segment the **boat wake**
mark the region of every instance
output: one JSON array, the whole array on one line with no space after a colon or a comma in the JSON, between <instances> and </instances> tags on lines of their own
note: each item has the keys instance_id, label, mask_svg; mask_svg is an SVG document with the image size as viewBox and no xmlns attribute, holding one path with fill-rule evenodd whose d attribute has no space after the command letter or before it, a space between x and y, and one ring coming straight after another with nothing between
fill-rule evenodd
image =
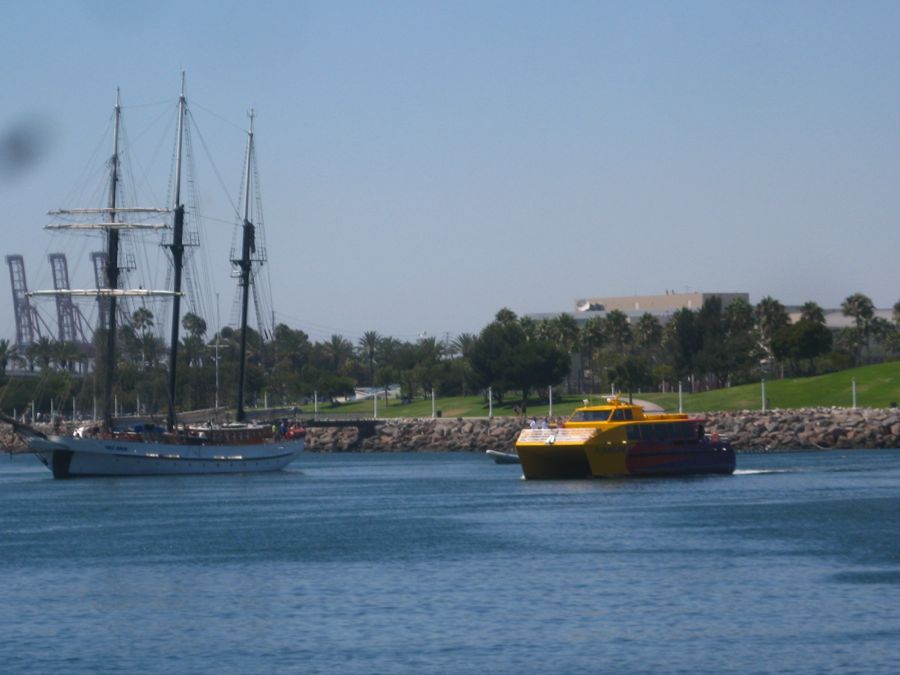
<instances>
[{"instance_id":1,"label":"boat wake","mask_svg":"<svg viewBox=\"0 0 900 675\"><path fill-rule=\"evenodd\" d=\"M788 473L792 471L785 469L736 469L733 473L733 475L756 475L769 474Z\"/></svg>"}]
</instances>

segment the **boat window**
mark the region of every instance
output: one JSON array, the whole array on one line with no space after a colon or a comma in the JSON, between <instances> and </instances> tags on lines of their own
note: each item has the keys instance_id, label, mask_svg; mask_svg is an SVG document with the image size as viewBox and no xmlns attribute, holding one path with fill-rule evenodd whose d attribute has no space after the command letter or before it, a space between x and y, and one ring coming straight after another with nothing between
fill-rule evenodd
<instances>
[{"instance_id":1,"label":"boat window","mask_svg":"<svg viewBox=\"0 0 900 675\"><path fill-rule=\"evenodd\" d=\"M624 421L625 417L624 413L626 412L623 410L619 409L614 411L612 418L615 421Z\"/></svg>"},{"instance_id":2,"label":"boat window","mask_svg":"<svg viewBox=\"0 0 900 675\"><path fill-rule=\"evenodd\" d=\"M639 427L636 425L628 425L626 428L627 438L634 441L639 440L641 435Z\"/></svg>"},{"instance_id":3,"label":"boat window","mask_svg":"<svg viewBox=\"0 0 900 675\"><path fill-rule=\"evenodd\" d=\"M608 419L610 411L600 410L576 410L569 421L574 422L582 422L605 421Z\"/></svg>"},{"instance_id":4,"label":"boat window","mask_svg":"<svg viewBox=\"0 0 900 675\"><path fill-rule=\"evenodd\" d=\"M631 408L625 410L625 419L628 420L632 420L633 418L633 412Z\"/></svg>"},{"instance_id":5,"label":"boat window","mask_svg":"<svg viewBox=\"0 0 900 675\"><path fill-rule=\"evenodd\" d=\"M670 424L657 424L655 432L656 438L658 440L668 440L670 436Z\"/></svg>"},{"instance_id":6,"label":"boat window","mask_svg":"<svg viewBox=\"0 0 900 675\"><path fill-rule=\"evenodd\" d=\"M654 440L653 427L654 426L645 424L640 427L641 439L646 441L650 441Z\"/></svg>"}]
</instances>

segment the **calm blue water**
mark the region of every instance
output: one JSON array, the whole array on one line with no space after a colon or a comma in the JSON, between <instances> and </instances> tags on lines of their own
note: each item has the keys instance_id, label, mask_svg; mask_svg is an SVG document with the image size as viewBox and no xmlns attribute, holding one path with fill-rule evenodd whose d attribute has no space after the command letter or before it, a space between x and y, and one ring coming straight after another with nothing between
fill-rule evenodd
<instances>
[{"instance_id":1,"label":"calm blue water","mask_svg":"<svg viewBox=\"0 0 900 675\"><path fill-rule=\"evenodd\" d=\"M480 454L305 455L288 471L271 475L53 481L33 457L0 458L0 669L4 672L686 672L896 672L900 663L900 450L739 456L739 473L732 477L526 483L517 466L497 466Z\"/></svg>"}]
</instances>

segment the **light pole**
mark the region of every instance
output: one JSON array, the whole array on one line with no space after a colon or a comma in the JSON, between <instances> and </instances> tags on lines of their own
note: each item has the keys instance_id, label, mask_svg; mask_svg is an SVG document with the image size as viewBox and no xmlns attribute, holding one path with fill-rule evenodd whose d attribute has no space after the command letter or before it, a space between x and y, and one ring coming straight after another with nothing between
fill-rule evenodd
<instances>
[{"instance_id":1,"label":"light pole","mask_svg":"<svg viewBox=\"0 0 900 675\"><path fill-rule=\"evenodd\" d=\"M215 356L215 394L214 405L215 417L218 418L219 398L219 343L221 326L220 328L219 305L219 294L217 291L216 296L216 329Z\"/></svg>"}]
</instances>

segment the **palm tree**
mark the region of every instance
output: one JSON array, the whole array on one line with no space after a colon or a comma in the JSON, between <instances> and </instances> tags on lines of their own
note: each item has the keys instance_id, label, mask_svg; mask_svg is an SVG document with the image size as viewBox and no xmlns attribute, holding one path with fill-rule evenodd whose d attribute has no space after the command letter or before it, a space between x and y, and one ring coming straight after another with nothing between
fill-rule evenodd
<instances>
[{"instance_id":1,"label":"palm tree","mask_svg":"<svg viewBox=\"0 0 900 675\"><path fill-rule=\"evenodd\" d=\"M4 377L6 373L6 369L11 356L10 344L7 339L0 339L0 378Z\"/></svg>"},{"instance_id":2,"label":"palm tree","mask_svg":"<svg viewBox=\"0 0 900 675\"><path fill-rule=\"evenodd\" d=\"M536 323L535 332L535 338L542 340L554 341L556 335L554 322L550 319L544 319Z\"/></svg>"},{"instance_id":3,"label":"palm tree","mask_svg":"<svg viewBox=\"0 0 900 675\"><path fill-rule=\"evenodd\" d=\"M141 341L142 354L148 367L157 367L160 362L160 356L165 353L165 344L163 340L151 333L147 333Z\"/></svg>"},{"instance_id":4,"label":"palm tree","mask_svg":"<svg viewBox=\"0 0 900 675\"><path fill-rule=\"evenodd\" d=\"M278 369L298 372L308 363L311 348L308 335L301 330L292 329L283 323L279 323L275 328L275 345L277 349L277 357L276 365Z\"/></svg>"},{"instance_id":5,"label":"palm tree","mask_svg":"<svg viewBox=\"0 0 900 675\"><path fill-rule=\"evenodd\" d=\"M420 358L434 362L440 361L444 355L446 350L444 343L435 337L426 337L420 339L417 346Z\"/></svg>"},{"instance_id":6,"label":"palm tree","mask_svg":"<svg viewBox=\"0 0 900 675\"><path fill-rule=\"evenodd\" d=\"M723 317L726 328L726 332L731 336L747 333L752 331L755 325L754 312L754 308L747 301L742 298L736 298L725 307L723 309Z\"/></svg>"},{"instance_id":7,"label":"palm tree","mask_svg":"<svg viewBox=\"0 0 900 675\"><path fill-rule=\"evenodd\" d=\"M782 303L770 296L765 296L757 305L755 311L757 326L759 332L761 345L770 358L775 358L772 345L775 334L782 328L789 324L789 317Z\"/></svg>"},{"instance_id":8,"label":"palm tree","mask_svg":"<svg viewBox=\"0 0 900 675\"><path fill-rule=\"evenodd\" d=\"M424 392L433 391L438 378L440 364L446 352L446 345L434 337L427 337L419 340L416 346L414 355L413 376Z\"/></svg>"},{"instance_id":9,"label":"palm tree","mask_svg":"<svg viewBox=\"0 0 900 675\"><path fill-rule=\"evenodd\" d=\"M31 344L28 348L28 354L29 360L32 364L36 362L42 370L48 369L53 358L54 352L54 345L47 336L41 336L37 341Z\"/></svg>"},{"instance_id":10,"label":"palm tree","mask_svg":"<svg viewBox=\"0 0 900 675\"><path fill-rule=\"evenodd\" d=\"M468 333L461 333L452 342L453 347L462 358L467 358L470 354L476 339L475 335Z\"/></svg>"},{"instance_id":11,"label":"palm tree","mask_svg":"<svg viewBox=\"0 0 900 675\"><path fill-rule=\"evenodd\" d=\"M537 330L538 324L532 317L524 316L519 319L519 324L528 340L534 340L537 336Z\"/></svg>"},{"instance_id":12,"label":"palm tree","mask_svg":"<svg viewBox=\"0 0 900 675\"><path fill-rule=\"evenodd\" d=\"M152 312L145 307L140 307L132 313L132 325L135 331L140 333L139 339L141 346L141 350L142 368L146 366L148 361L147 357L148 349L154 349L155 345L151 344L150 339L150 330L154 324L154 316Z\"/></svg>"},{"instance_id":13,"label":"palm tree","mask_svg":"<svg viewBox=\"0 0 900 675\"><path fill-rule=\"evenodd\" d=\"M608 342L620 350L625 350L623 349L632 342L632 331L626 314L619 310L611 310L603 320L604 324L604 332Z\"/></svg>"},{"instance_id":14,"label":"palm tree","mask_svg":"<svg viewBox=\"0 0 900 675\"><path fill-rule=\"evenodd\" d=\"M33 367L33 363L27 349L22 349L17 345L13 345L9 352L9 360L15 369L20 370L25 370Z\"/></svg>"},{"instance_id":15,"label":"palm tree","mask_svg":"<svg viewBox=\"0 0 900 675\"><path fill-rule=\"evenodd\" d=\"M377 346L376 353L376 361L380 367L392 367L401 349L403 343L391 336L387 336L380 339Z\"/></svg>"},{"instance_id":16,"label":"palm tree","mask_svg":"<svg viewBox=\"0 0 900 675\"><path fill-rule=\"evenodd\" d=\"M374 385L375 359L378 343L381 338L376 331L367 331L357 341L358 346L368 366L370 384Z\"/></svg>"},{"instance_id":17,"label":"palm tree","mask_svg":"<svg viewBox=\"0 0 900 675\"><path fill-rule=\"evenodd\" d=\"M75 367L81 356L81 351L75 343L71 342L57 342L53 344L53 358L60 368L72 371L74 371Z\"/></svg>"},{"instance_id":18,"label":"palm tree","mask_svg":"<svg viewBox=\"0 0 900 675\"><path fill-rule=\"evenodd\" d=\"M589 367L591 372L591 391L594 391L595 378L600 352L606 341L603 319L596 316L589 319L582 328L582 332L581 337L583 345L587 351Z\"/></svg>"},{"instance_id":19,"label":"palm tree","mask_svg":"<svg viewBox=\"0 0 900 675\"><path fill-rule=\"evenodd\" d=\"M187 364L191 366L202 366L205 354L205 344L199 336L192 334L188 334L181 341L184 353L184 359Z\"/></svg>"},{"instance_id":20,"label":"palm tree","mask_svg":"<svg viewBox=\"0 0 900 675\"><path fill-rule=\"evenodd\" d=\"M582 340L585 345L592 349L599 349L604 345L606 337L603 327L603 319L599 317L591 317L584 325L582 329Z\"/></svg>"},{"instance_id":21,"label":"palm tree","mask_svg":"<svg viewBox=\"0 0 900 675\"><path fill-rule=\"evenodd\" d=\"M330 358L334 373L339 374L343 372L348 361L354 354L354 349L352 344L341 335L333 334L329 342L325 345L326 351Z\"/></svg>"},{"instance_id":22,"label":"palm tree","mask_svg":"<svg viewBox=\"0 0 900 675\"><path fill-rule=\"evenodd\" d=\"M515 322L517 319L517 315L513 311L509 309L504 307L496 313L495 317L495 321L502 324L507 324Z\"/></svg>"},{"instance_id":23,"label":"palm tree","mask_svg":"<svg viewBox=\"0 0 900 675\"><path fill-rule=\"evenodd\" d=\"M606 334L603 329L603 320L598 316L594 316L587 320L587 321L581 329L581 343L587 352L587 360L590 373L591 382L590 391L594 393L597 380L597 373L599 368L601 351L606 343Z\"/></svg>"},{"instance_id":24,"label":"palm tree","mask_svg":"<svg viewBox=\"0 0 900 675\"><path fill-rule=\"evenodd\" d=\"M744 298L736 298L723 309L723 319L725 332L726 350L728 354L729 366L729 378L737 382L748 381L751 371L760 362L759 342L755 334L754 308Z\"/></svg>"},{"instance_id":25,"label":"palm tree","mask_svg":"<svg viewBox=\"0 0 900 675\"><path fill-rule=\"evenodd\" d=\"M801 318L817 324L824 325L825 323L825 318L824 311L815 301L808 301L801 306Z\"/></svg>"},{"instance_id":26,"label":"palm tree","mask_svg":"<svg viewBox=\"0 0 900 675\"><path fill-rule=\"evenodd\" d=\"M561 348L568 353L572 353L577 349L580 339L580 328L575 318L571 314L563 313L552 320L553 328Z\"/></svg>"},{"instance_id":27,"label":"palm tree","mask_svg":"<svg viewBox=\"0 0 900 675\"><path fill-rule=\"evenodd\" d=\"M663 329L658 319L650 313L644 313L638 320L634 330L634 336L636 345L643 350L649 351L661 344L663 335Z\"/></svg>"},{"instance_id":28,"label":"palm tree","mask_svg":"<svg viewBox=\"0 0 900 675\"><path fill-rule=\"evenodd\" d=\"M182 326L192 337L201 338L207 333L207 324L205 320L197 314L189 312L184 315L182 319Z\"/></svg>"},{"instance_id":29,"label":"palm tree","mask_svg":"<svg viewBox=\"0 0 900 675\"><path fill-rule=\"evenodd\" d=\"M144 333L150 329L154 324L154 313L145 307L140 307L132 313L132 323L136 331Z\"/></svg>"},{"instance_id":30,"label":"palm tree","mask_svg":"<svg viewBox=\"0 0 900 675\"><path fill-rule=\"evenodd\" d=\"M571 382L570 382L572 362L574 356L578 351L580 347L580 328L575 318L571 315L567 313L562 313L550 321L550 324L553 340L562 351L568 356L569 362L568 372L566 374L566 390L571 393ZM583 372L583 368L578 368L579 373ZM581 382L579 381L579 389L581 389Z\"/></svg>"},{"instance_id":31,"label":"palm tree","mask_svg":"<svg viewBox=\"0 0 900 675\"><path fill-rule=\"evenodd\" d=\"M854 319L857 336L866 350L868 362L870 359L870 346L869 341L871 324L874 317L874 305L871 299L867 296L861 293L855 293L846 298L843 302L841 306L843 314Z\"/></svg>"}]
</instances>

